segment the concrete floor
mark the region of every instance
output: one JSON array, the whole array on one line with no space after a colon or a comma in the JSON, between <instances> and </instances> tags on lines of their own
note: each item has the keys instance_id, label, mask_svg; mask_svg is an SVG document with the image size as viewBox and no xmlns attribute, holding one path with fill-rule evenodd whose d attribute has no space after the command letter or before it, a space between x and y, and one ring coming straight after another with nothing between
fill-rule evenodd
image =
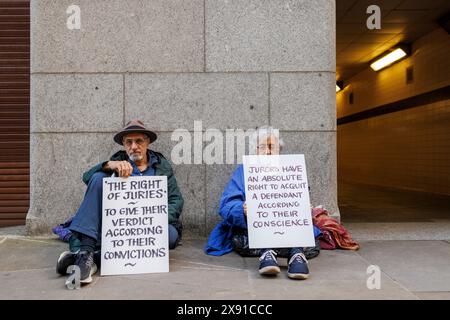
<instances>
[{"instance_id":1,"label":"concrete floor","mask_svg":"<svg viewBox=\"0 0 450 320\"><path fill-rule=\"evenodd\" d=\"M206 256L202 250L204 240L192 239L183 241L182 246L170 252L170 273L100 277L97 273L92 284L84 286L79 290L68 290L65 286L65 277L56 275L55 264L60 252L67 249L67 244L50 237L25 237L23 227L0 229L0 299L222 299L446 299L450 299L450 211L447 204L436 198L421 201L419 195L377 188L348 185L340 185L340 194L342 222L361 246L360 251L322 250L319 256L310 260L311 277L304 281L289 280L286 275L286 259L279 259L283 272L275 278L263 278L257 273L258 258L243 258L234 253L219 257ZM367 289L367 267L377 265L381 271L381 289Z\"/></svg>"},{"instance_id":2,"label":"concrete floor","mask_svg":"<svg viewBox=\"0 0 450 320\"><path fill-rule=\"evenodd\" d=\"M354 238L362 240L450 240L450 197L381 187L341 182L338 186L338 200L342 222L351 233Z\"/></svg>"},{"instance_id":3,"label":"concrete floor","mask_svg":"<svg viewBox=\"0 0 450 320\"><path fill-rule=\"evenodd\" d=\"M388 223L405 222L409 223L420 222L430 222L446 220L450 220L450 196L435 195L418 192L360 184L340 182L338 185L338 201L341 214L341 219L343 223L353 222L376 223Z\"/></svg>"},{"instance_id":4,"label":"concrete floor","mask_svg":"<svg viewBox=\"0 0 450 320\"><path fill-rule=\"evenodd\" d=\"M0 237L0 299L199 299L450 299L450 242L440 241L362 241L360 250L356 252L339 250L329 251L322 250L319 256L310 260L311 277L304 281L294 281L286 277L286 259L279 259L283 271L275 278L263 278L257 273L258 258L243 258L234 253L219 257L206 256L202 250L204 240L184 240L183 245L170 252L170 273L123 276L112 276L102 277L97 274L91 284L83 286L80 290L68 290L65 286L65 277L58 276L55 271L55 262L60 252L66 249L66 244L54 239L41 239L21 237ZM378 265L381 270L381 288L369 290L366 284L368 276L366 268L370 265Z\"/></svg>"},{"instance_id":5,"label":"concrete floor","mask_svg":"<svg viewBox=\"0 0 450 320\"><path fill-rule=\"evenodd\" d=\"M200 299L398 299L450 299L450 241L360 241L361 249L357 251L334 250L330 251L322 250L319 256L309 261L311 273L310 279L303 281L294 281L286 277L286 259L278 259L283 271L275 278L263 278L257 273L258 258L243 258L234 253L219 257L206 256L202 250L204 240L184 240L182 246L170 252L170 273L102 277L97 274L91 284L83 286L80 290L68 290L65 286L65 277L56 274L55 265L58 254L67 248L66 244L56 239L32 238L17 236L0 237L0 299ZM366 284L368 277L367 268L371 265L378 265L381 271L381 288L369 290Z\"/></svg>"}]
</instances>

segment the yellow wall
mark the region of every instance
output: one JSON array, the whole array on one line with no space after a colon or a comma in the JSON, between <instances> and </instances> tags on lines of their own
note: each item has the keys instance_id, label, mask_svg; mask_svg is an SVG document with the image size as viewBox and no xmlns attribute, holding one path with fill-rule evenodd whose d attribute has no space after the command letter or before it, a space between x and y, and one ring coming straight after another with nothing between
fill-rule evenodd
<instances>
[{"instance_id":1,"label":"yellow wall","mask_svg":"<svg viewBox=\"0 0 450 320\"><path fill-rule=\"evenodd\" d=\"M338 126L337 134L338 181L349 181L450 195L450 99L341 125ZM450 85L450 36L441 27L413 43L413 53L411 57L377 73L368 68L351 79L347 87L337 95L337 112L338 118L441 88ZM414 68L414 83L406 85L405 68L412 64ZM354 94L354 105L349 105L347 96L352 90Z\"/></svg>"},{"instance_id":2,"label":"yellow wall","mask_svg":"<svg viewBox=\"0 0 450 320\"><path fill-rule=\"evenodd\" d=\"M446 31L441 28L439 28L429 34L419 39L413 44L411 56L389 67L378 72L373 71L369 67L349 80L344 79L345 89L336 94L337 112L337 118L403 99L427 92L450 85L450 37ZM412 65L414 68L414 83L406 85L406 68ZM348 104L348 96L350 92L354 92L354 105Z\"/></svg>"}]
</instances>

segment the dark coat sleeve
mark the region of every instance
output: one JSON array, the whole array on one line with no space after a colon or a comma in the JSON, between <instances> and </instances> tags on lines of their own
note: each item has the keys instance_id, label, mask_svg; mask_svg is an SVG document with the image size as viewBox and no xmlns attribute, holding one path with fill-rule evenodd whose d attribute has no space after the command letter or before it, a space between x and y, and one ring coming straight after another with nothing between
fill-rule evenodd
<instances>
[{"instance_id":1,"label":"dark coat sleeve","mask_svg":"<svg viewBox=\"0 0 450 320\"><path fill-rule=\"evenodd\" d=\"M97 172L103 171L103 167L108 161L104 161L94 166L84 173L82 177L83 182L87 185L89 182L92 176ZM109 161L121 161L127 160L126 152L122 150L117 152L110 157ZM106 173L108 173L113 174L112 170Z\"/></svg>"},{"instance_id":2,"label":"dark coat sleeve","mask_svg":"<svg viewBox=\"0 0 450 320\"><path fill-rule=\"evenodd\" d=\"M109 161L105 161L103 162L98 164L93 167L84 173L82 177L83 182L87 185L92 176L97 172L104 171L102 170L103 166Z\"/></svg>"},{"instance_id":3,"label":"dark coat sleeve","mask_svg":"<svg viewBox=\"0 0 450 320\"><path fill-rule=\"evenodd\" d=\"M173 172L173 170L169 163L166 159L162 158L161 161L159 170L161 171L157 174L162 174L167 176L168 200L168 207L169 223L173 223L177 221L180 216L181 215L184 203L184 200L177 184L177 181Z\"/></svg>"}]
</instances>

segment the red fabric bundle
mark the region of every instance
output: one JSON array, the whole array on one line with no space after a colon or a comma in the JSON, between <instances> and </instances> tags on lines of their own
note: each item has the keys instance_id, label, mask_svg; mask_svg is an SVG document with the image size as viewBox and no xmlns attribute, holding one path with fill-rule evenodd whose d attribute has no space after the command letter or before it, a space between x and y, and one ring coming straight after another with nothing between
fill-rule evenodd
<instances>
[{"instance_id":1,"label":"red fabric bundle","mask_svg":"<svg viewBox=\"0 0 450 320\"><path fill-rule=\"evenodd\" d=\"M324 209L320 207L317 207L312 210L313 219L313 223L322 231L322 235L319 239L321 248L328 250L338 249L359 250L359 244L353 240L349 232L340 224L334 219L329 216L328 212Z\"/></svg>"}]
</instances>

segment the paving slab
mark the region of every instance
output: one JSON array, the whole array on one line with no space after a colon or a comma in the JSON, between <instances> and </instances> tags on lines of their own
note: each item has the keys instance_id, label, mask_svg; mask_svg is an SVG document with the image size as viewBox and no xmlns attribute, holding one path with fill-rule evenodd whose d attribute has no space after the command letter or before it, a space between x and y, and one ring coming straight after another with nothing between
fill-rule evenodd
<instances>
[{"instance_id":1,"label":"paving slab","mask_svg":"<svg viewBox=\"0 0 450 320\"><path fill-rule=\"evenodd\" d=\"M358 241L371 240L440 240L446 240L450 239L450 220L437 220L433 222L385 222L375 223L353 222L346 222L343 216L342 223L344 226L350 233L354 239Z\"/></svg>"},{"instance_id":2,"label":"paving slab","mask_svg":"<svg viewBox=\"0 0 450 320\"><path fill-rule=\"evenodd\" d=\"M448 292L414 292L414 294L418 296L421 300L450 300L450 291Z\"/></svg>"},{"instance_id":3,"label":"paving slab","mask_svg":"<svg viewBox=\"0 0 450 320\"><path fill-rule=\"evenodd\" d=\"M194 239L190 240L182 240L182 246L176 248L175 250L169 251L169 255L172 262L183 264L184 263L196 264L211 267L227 268L228 267L241 269L245 269L247 266L245 259L234 252L218 257L216 256L206 255L203 250L204 245L206 244L206 240Z\"/></svg>"},{"instance_id":4,"label":"paving slab","mask_svg":"<svg viewBox=\"0 0 450 320\"><path fill-rule=\"evenodd\" d=\"M22 225L18 226L4 227L0 228L0 236L9 236L13 235L18 236L25 236L26 234L26 230L25 225Z\"/></svg>"},{"instance_id":5,"label":"paving slab","mask_svg":"<svg viewBox=\"0 0 450 320\"><path fill-rule=\"evenodd\" d=\"M56 275L54 265L59 253L67 248L67 244L53 239L38 239L7 238L0 246L0 299L200 299L339 299L447 299L449 295L450 244L444 241L362 241L360 251L334 250L322 250L319 256L309 261L310 269L310 278L305 281L295 281L287 278L287 259L279 258L282 273L273 278L262 277L258 272L259 258L242 258L234 252L220 257L207 256L203 252L204 240L183 240L182 246L170 252L170 272L157 274L123 275L102 277L99 273L95 274L93 283L84 286L79 290L68 290L65 286L65 277ZM381 289L367 289L367 267L372 264L379 265L381 269ZM417 261L427 261L422 266L418 266Z\"/></svg>"},{"instance_id":6,"label":"paving slab","mask_svg":"<svg viewBox=\"0 0 450 320\"><path fill-rule=\"evenodd\" d=\"M84 287L78 290L68 290L65 286L65 278L56 274L54 267L51 268L15 271L0 272L0 300L8 299L9 300L27 300L32 299L45 300L49 299L56 300L61 300L82 299L87 293Z\"/></svg>"},{"instance_id":7,"label":"paving slab","mask_svg":"<svg viewBox=\"0 0 450 320\"><path fill-rule=\"evenodd\" d=\"M170 273L153 274L126 276L121 276L101 277L95 285L95 287L87 296L92 299L195 299L246 299L250 298L250 293L247 284L247 271L230 269L217 270L200 266L172 263Z\"/></svg>"},{"instance_id":8,"label":"paving slab","mask_svg":"<svg viewBox=\"0 0 450 320\"><path fill-rule=\"evenodd\" d=\"M366 241L361 243L361 248L357 253L371 264L378 265L381 269L384 272L407 289L414 292L426 291L450 291L450 244L444 241Z\"/></svg>"},{"instance_id":9,"label":"paving slab","mask_svg":"<svg viewBox=\"0 0 450 320\"><path fill-rule=\"evenodd\" d=\"M26 238L7 238L0 246L0 255L1 259L0 266L0 272L7 271L12 271L32 269L36 269L51 268L55 271L55 265L60 253L63 251L68 250L68 245L61 241L51 239L47 240L41 240Z\"/></svg>"},{"instance_id":10,"label":"paving slab","mask_svg":"<svg viewBox=\"0 0 450 320\"><path fill-rule=\"evenodd\" d=\"M249 268L251 274L249 284L257 299L334 299L338 300L349 299L417 299L417 297L403 288L392 280L386 274L381 274L381 288L372 290L368 289L366 284L368 276L367 271L369 264L359 257L358 254L352 251L336 250L332 251L322 250L318 257L309 260L310 276L308 280L304 281L296 281L292 280L287 277L287 263L286 259L279 258L281 273L276 278L270 279L263 278L257 273L258 263L257 258L252 261L248 258Z\"/></svg>"}]
</instances>

